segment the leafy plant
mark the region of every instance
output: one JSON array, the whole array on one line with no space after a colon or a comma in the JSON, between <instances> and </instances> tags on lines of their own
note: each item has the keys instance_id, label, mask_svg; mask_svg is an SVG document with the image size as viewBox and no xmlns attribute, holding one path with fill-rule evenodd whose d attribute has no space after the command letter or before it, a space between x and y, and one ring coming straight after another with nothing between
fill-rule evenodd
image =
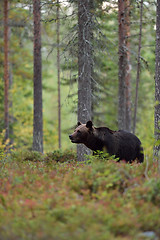
<instances>
[{"instance_id":1,"label":"leafy plant","mask_svg":"<svg viewBox=\"0 0 160 240\"><path fill-rule=\"evenodd\" d=\"M111 239L136 239L141 240L147 231L153 232L156 238L160 238L160 224L159 217L160 213L159 204L159 181L157 178L157 166L154 164L148 166L148 172L146 176L146 164L127 164L123 162L117 162L113 160L98 159L98 156L88 164L87 162L77 162L74 153L66 151L58 151L45 154L40 154L36 152L23 152L13 151L10 155L6 156L0 162L0 237L5 240L10 239L20 239L24 240L33 239L52 239L56 238L61 240L68 239L75 239L79 240L88 239L94 240L98 239L102 240Z\"/></svg>"}]
</instances>

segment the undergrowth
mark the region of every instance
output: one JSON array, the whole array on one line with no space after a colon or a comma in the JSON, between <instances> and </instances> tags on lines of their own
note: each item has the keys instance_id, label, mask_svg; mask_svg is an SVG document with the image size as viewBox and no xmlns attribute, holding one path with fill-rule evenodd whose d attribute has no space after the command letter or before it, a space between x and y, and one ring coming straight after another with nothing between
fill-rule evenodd
<instances>
[{"instance_id":1,"label":"undergrowth","mask_svg":"<svg viewBox=\"0 0 160 240\"><path fill-rule=\"evenodd\" d=\"M85 162L77 162L75 154L69 151L64 152L58 151L46 154L42 154L35 152L12 152L10 155L1 157L0 164L0 239L6 240L29 239L75 240L82 240L133 239L137 240L142 239L160 239L160 179L156 163L149 162L141 164L127 164L123 162L118 163L114 160L101 157L101 160L97 156L91 157Z\"/></svg>"}]
</instances>

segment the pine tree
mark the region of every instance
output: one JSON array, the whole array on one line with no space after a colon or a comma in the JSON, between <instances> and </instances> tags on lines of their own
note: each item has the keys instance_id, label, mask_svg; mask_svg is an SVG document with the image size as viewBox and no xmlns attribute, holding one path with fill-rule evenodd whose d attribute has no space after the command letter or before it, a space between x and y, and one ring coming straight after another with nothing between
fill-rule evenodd
<instances>
[{"instance_id":1,"label":"pine tree","mask_svg":"<svg viewBox=\"0 0 160 240\"><path fill-rule=\"evenodd\" d=\"M142 42L141 44L142 38L142 24L143 8L143 0L141 0L140 9L140 22L139 27L140 25L139 36L138 52L137 61L137 70L136 85L135 102L134 108L134 112L133 127L133 133L135 133L136 127L137 114L138 98L138 94L139 86L140 78L141 62L141 49L142 45L141 47Z\"/></svg>"},{"instance_id":2,"label":"pine tree","mask_svg":"<svg viewBox=\"0 0 160 240\"><path fill-rule=\"evenodd\" d=\"M92 105L91 101L92 89L91 91L92 71L93 64L92 53L93 49L92 48L92 14L93 0L78 0L78 121L80 121L85 124L87 120L91 120L91 105ZM89 153L90 151L83 145L78 145L77 150L78 160L80 161L84 159L83 155Z\"/></svg>"},{"instance_id":3,"label":"pine tree","mask_svg":"<svg viewBox=\"0 0 160 240\"><path fill-rule=\"evenodd\" d=\"M126 59L125 72L125 90L126 88L125 95L125 129L130 132L131 132L131 95L131 71L130 50L130 39L131 35L130 24L130 0L125 0L125 37L125 55Z\"/></svg>"},{"instance_id":4,"label":"pine tree","mask_svg":"<svg viewBox=\"0 0 160 240\"><path fill-rule=\"evenodd\" d=\"M56 29L57 35L57 71L58 87L58 138L59 148L61 148L61 94L60 77L60 15L59 10L60 6L59 5L59 0L57 0L57 31Z\"/></svg>"},{"instance_id":5,"label":"pine tree","mask_svg":"<svg viewBox=\"0 0 160 240\"><path fill-rule=\"evenodd\" d=\"M8 0L5 0L4 3L4 116L5 134L5 142L8 138L9 140L9 57L9 33L8 18L9 4Z\"/></svg>"},{"instance_id":6,"label":"pine tree","mask_svg":"<svg viewBox=\"0 0 160 240\"><path fill-rule=\"evenodd\" d=\"M124 0L119 0L118 3L118 14L119 34L119 85L119 96L118 117L118 121L119 129L124 129L130 131L131 129L131 82L130 84L131 80L130 69L131 71L130 62L130 44L129 40L130 34L130 1L128 0L122 1Z\"/></svg>"},{"instance_id":7,"label":"pine tree","mask_svg":"<svg viewBox=\"0 0 160 240\"><path fill-rule=\"evenodd\" d=\"M158 0L157 3L157 11L156 28L156 61L155 78L155 142L156 140L155 145L154 154L156 158L159 156L160 146L160 66L159 68L160 64L160 1Z\"/></svg>"},{"instance_id":8,"label":"pine tree","mask_svg":"<svg viewBox=\"0 0 160 240\"><path fill-rule=\"evenodd\" d=\"M41 152L43 152L43 125L42 106L42 69L41 50L41 25L40 21L41 21L40 1L41 0L33 0L33 5L34 25L34 114L33 133L33 150Z\"/></svg>"}]
</instances>

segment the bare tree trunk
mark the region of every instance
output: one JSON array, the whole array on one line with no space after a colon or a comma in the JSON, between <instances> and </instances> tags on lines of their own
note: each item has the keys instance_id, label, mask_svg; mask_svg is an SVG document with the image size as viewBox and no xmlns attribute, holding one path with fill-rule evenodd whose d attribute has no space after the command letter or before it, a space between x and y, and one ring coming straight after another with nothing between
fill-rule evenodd
<instances>
[{"instance_id":1,"label":"bare tree trunk","mask_svg":"<svg viewBox=\"0 0 160 240\"><path fill-rule=\"evenodd\" d=\"M5 136L5 142L8 138L9 140L9 57L8 59L9 53L9 33L8 20L8 16L9 4L8 0L4 0L4 118Z\"/></svg>"},{"instance_id":2,"label":"bare tree trunk","mask_svg":"<svg viewBox=\"0 0 160 240\"><path fill-rule=\"evenodd\" d=\"M86 121L91 120L91 98L92 92L91 87L92 71L93 65L92 60L92 51L93 53L92 44L92 40L93 36L92 31L92 16L93 0L78 0L78 121L81 121L82 123L86 123ZM80 161L84 160L84 154L89 154L91 150L87 149L84 145L78 145L77 150L78 161Z\"/></svg>"},{"instance_id":3,"label":"bare tree trunk","mask_svg":"<svg viewBox=\"0 0 160 240\"><path fill-rule=\"evenodd\" d=\"M118 125L119 129L125 129L125 114L126 110L125 105L126 107L125 101L125 97L126 93L125 88L125 50L125 29L124 25L125 17L125 2L122 0L118 0L118 14L119 32L119 75L118 73L119 79L119 93L118 112Z\"/></svg>"},{"instance_id":4,"label":"bare tree trunk","mask_svg":"<svg viewBox=\"0 0 160 240\"><path fill-rule=\"evenodd\" d=\"M58 86L58 133L59 145L59 149L61 149L61 97L60 80L60 50L59 46L60 42L60 27L59 10L59 0L57 0L57 70Z\"/></svg>"},{"instance_id":5,"label":"bare tree trunk","mask_svg":"<svg viewBox=\"0 0 160 240\"><path fill-rule=\"evenodd\" d=\"M125 69L125 78L126 93L125 95L126 97L125 102L126 100L125 121L125 129L130 132L131 132L131 71L130 54L130 0L125 0L125 36L125 54L126 60Z\"/></svg>"},{"instance_id":6,"label":"bare tree trunk","mask_svg":"<svg viewBox=\"0 0 160 240\"><path fill-rule=\"evenodd\" d=\"M10 140L9 144L12 145L14 143L13 134L14 134L13 127L14 120L13 109L13 101L12 94L9 90L9 127ZM10 91L12 89L13 85L13 73L12 68L12 64L10 61L9 70L9 89Z\"/></svg>"},{"instance_id":7,"label":"bare tree trunk","mask_svg":"<svg viewBox=\"0 0 160 240\"><path fill-rule=\"evenodd\" d=\"M160 142L160 1L158 0L157 3L157 11L156 28L156 61L155 78L155 143L154 152L154 156L156 160L159 160ZM159 164L159 171L160 169L160 162Z\"/></svg>"},{"instance_id":8,"label":"bare tree trunk","mask_svg":"<svg viewBox=\"0 0 160 240\"><path fill-rule=\"evenodd\" d=\"M137 71L136 86L136 94L135 99L134 112L133 127L133 133L135 133L136 127L137 112L138 96L139 83L140 79L140 75L141 65L140 67L141 61L140 57L141 55L141 46L142 30L142 25L143 9L143 0L141 0L140 9L140 25L139 40L138 50L137 65Z\"/></svg>"},{"instance_id":9,"label":"bare tree trunk","mask_svg":"<svg viewBox=\"0 0 160 240\"><path fill-rule=\"evenodd\" d=\"M126 130L131 131L131 76L130 72L131 68L130 59L130 44L129 40L130 34L130 0L118 0L118 12L119 34L119 85L119 95L118 116L118 123L119 129L123 129Z\"/></svg>"},{"instance_id":10,"label":"bare tree trunk","mask_svg":"<svg viewBox=\"0 0 160 240\"><path fill-rule=\"evenodd\" d=\"M40 0L33 0L33 5L34 25L34 113L33 132L33 150L41 152L43 152L43 125L42 106L42 71L41 52L41 25L40 21L41 19L40 4Z\"/></svg>"}]
</instances>

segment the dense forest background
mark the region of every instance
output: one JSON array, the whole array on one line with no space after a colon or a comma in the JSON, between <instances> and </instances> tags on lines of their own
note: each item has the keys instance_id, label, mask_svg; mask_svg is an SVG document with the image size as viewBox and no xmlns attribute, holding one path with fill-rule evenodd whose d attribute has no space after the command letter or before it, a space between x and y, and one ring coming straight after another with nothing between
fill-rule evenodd
<instances>
[{"instance_id":1,"label":"dense forest background","mask_svg":"<svg viewBox=\"0 0 160 240\"><path fill-rule=\"evenodd\" d=\"M142 0L111 0L107 1L93 0L5 0L0 2L0 155L0 239L7 240L31 240L57 239L62 240L104 240L108 239L127 240L135 239L142 240L160 239L160 134L160 5L160 1ZM105 126L113 130L122 129L128 130L136 134L143 143L145 158L142 164L135 161L128 164L124 161L117 162L115 158L106 154L84 156L86 160L82 162L85 150L82 145L75 151L77 145L71 143L68 136L76 126L77 120L83 122L91 119L96 127Z\"/></svg>"},{"instance_id":2,"label":"dense forest background","mask_svg":"<svg viewBox=\"0 0 160 240\"><path fill-rule=\"evenodd\" d=\"M58 149L59 145L58 140L58 82L57 77L59 71L61 87L61 101L60 105L61 113L61 143L62 149L74 148L73 144L68 140L68 135L75 126L77 119L77 107L78 99L77 95L78 85L78 48L77 44L78 40L78 20L77 16L78 12L77 1L60 1L60 3L55 1L41 1L41 26L42 48L42 73L43 95L43 122L44 152L47 152ZM9 110L10 140L12 145L17 149L32 149L33 115L33 8L32 1L23 0L17 1L14 0L9 2L9 9L8 13L9 23L9 78L10 82L9 95ZM93 47L93 77L92 86L94 89L92 97L93 101L92 108L92 120L96 126L106 126L114 130L118 130L118 100L119 96L118 91L119 85L118 74L119 68L118 61L119 57L118 52L118 28L119 24L118 19L118 1L103 1L95 0L93 6L93 24L92 29L94 38ZM141 39L140 66L140 78L138 96L136 134L141 139L147 154L152 155L154 136L154 104L155 100L154 93L155 57L155 32L156 10L155 1L148 0L143 2L142 31ZM131 131L133 131L133 123L135 104L138 54L140 25L141 1L130 1L130 33L129 37L130 47L131 103ZM0 74L1 78L0 85L0 132L1 141L4 137L4 70L3 66L4 56L4 52L3 1L0 1L0 17ZM60 66L57 62L57 48L58 46L60 57ZM57 45L57 34L59 37L59 42ZM57 30L57 21L59 24L59 30ZM57 7L59 11L57 16Z\"/></svg>"}]
</instances>

